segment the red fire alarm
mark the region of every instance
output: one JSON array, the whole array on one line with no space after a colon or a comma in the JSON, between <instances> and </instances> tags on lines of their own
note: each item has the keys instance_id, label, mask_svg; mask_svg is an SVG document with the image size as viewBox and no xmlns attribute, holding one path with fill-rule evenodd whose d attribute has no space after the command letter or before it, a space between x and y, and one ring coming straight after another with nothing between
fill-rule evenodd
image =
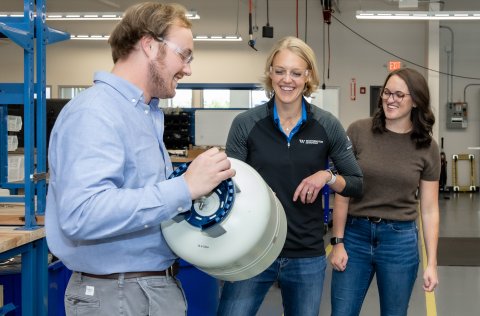
<instances>
[{"instance_id":1,"label":"red fire alarm","mask_svg":"<svg viewBox=\"0 0 480 316\"><path fill-rule=\"evenodd\" d=\"M360 91L359 89L360 94L365 94L366 92L366 88L364 87L360 87Z\"/></svg>"}]
</instances>

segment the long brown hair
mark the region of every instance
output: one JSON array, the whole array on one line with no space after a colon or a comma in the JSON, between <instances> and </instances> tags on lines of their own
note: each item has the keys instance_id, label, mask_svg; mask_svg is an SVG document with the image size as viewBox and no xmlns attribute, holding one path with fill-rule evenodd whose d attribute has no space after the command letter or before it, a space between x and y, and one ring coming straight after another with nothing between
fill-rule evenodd
<instances>
[{"instance_id":1,"label":"long brown hair","mask_svg":"<svg viewBox=\"0 0 480 316\"><path fill-rule=\"evenodd\" d=\"M409 68L404 68L391 72L386 78L381 91L383 91L389 79L393 76L398 76L405 82L407 86L414 105L411 111L410 118L413 129L411 135L411 139L415 144L417 149L422 148L426 148L430 146L432 139L432 129L435 122L435 118L430 106L430 95L428 85L424 77L416 70ZM382 133L387 130L385 123L386 118L383 108L383 102L380 96L377 103L377 110L373 118L372 131L375 133Z\"/></svg>"}]
</instances>

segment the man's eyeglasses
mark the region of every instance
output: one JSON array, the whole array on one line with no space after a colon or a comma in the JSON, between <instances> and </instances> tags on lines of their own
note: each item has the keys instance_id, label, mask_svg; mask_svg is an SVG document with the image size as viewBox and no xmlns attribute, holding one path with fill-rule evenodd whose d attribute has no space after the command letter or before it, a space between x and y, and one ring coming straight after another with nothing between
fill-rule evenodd
<instances>
[{"instance_id":1,"label":"man's eyeglasses","mask_svg":"<svg viewBox=\"0 0 480 316\"><path fill-rule=\"evenodd\" d=\"M303 77L307 77L309 73L308 69L304 70L298 69L288 70L281 67L270 66L270 73L274 76L280 78L282 78L288 75L289 75L291 79L299 79Z\"/></svg>"},{"instance_id":2,"label":"man's eyeglasses","mask_svg":"<svg viewBox=\"0 0 480 316\"><path fill-rule=\"evenodd\" d=\"M164 43L170 48L177 54L178 54L184 63L185 64L190 64L193 60L193 53L188 49L184 50L174 43L165 39L162 37L157 37L156 40Z\"/></svg>"},{"instance_id":3,"label":"man's eyeglasses","mask_svg":"<svg viewBox=\"0 0 480 316\"><path fill-rule=\"evenodd\" d=\"M393 100L398 102L402 102L402 101L406 95L411 95L400 91L391 92L387 89L385 89L382 91L382 95L381 95L383 100L386 101L391 97L393 97Z\"/></svg>"}]
</instances>

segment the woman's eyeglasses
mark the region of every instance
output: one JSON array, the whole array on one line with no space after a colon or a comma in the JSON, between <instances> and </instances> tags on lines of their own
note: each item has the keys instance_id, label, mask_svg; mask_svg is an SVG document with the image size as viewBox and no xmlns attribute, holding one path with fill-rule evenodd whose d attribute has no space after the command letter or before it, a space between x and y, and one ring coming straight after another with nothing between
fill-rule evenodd
<instances>
[{"instance_id":1,"label":"woman's eyeglasses","mask_svg":"<svg viewBox=\"0 0 480 316\"><path fill-rule=\"evenodd\" d=\"M299 79L303 77L307 77L309 73L308 69L304 70L298 69L288 70L284 68L280 67L270 66L270 73L274 76L279 78L283 78L287 76L288 75L292 79Z\"/></svg>"},{"instance_id":2,"label":"woman's eyeglasses","mask_svg":"<svg viewBox=\"0 0 480 316\"><path fill-rule=\"evenodd\" d=\"M391 92L387 89L385 89L382 91L382 95L381 95L383 100L386 101L391 97L393 97L393 100L399 102L401 102L404 98L407 95L411 95L400 91Z\"/></svg>"}]
</instances>

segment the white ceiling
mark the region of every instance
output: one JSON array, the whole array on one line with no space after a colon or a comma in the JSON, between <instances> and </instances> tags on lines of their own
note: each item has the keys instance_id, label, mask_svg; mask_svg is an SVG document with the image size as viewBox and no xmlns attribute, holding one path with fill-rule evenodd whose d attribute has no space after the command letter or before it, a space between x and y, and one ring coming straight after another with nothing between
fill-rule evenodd
<instances>
[{"instance_id":1,"label":"white ceiling","mask_svg":"<svg viewBox=\"0 0 480 316\"><path fill-rule=\"evenodd\" d=\"M237 32L244 37L248 37L248 6L249 0L177 0L189 10L197 11L201 18L200 20L193 20L193 30L195 34L233 34ZM46 12L122 12L131 5L140 2L136 0L45 0ZM117 22L113 21L48 21L48 25L53 28L74 34L109 34ZM349 10L398 10L398 0L332 0L338 14L344 9ZM269 14L270 24L277 30L287 23L291 26L296 4L295 0L269 0ZM431 0L436 3L441 2L444 10L480 10L480 0L445 0L441 1ZM254 24L261 29L266 23L266 0L252 0L254 7ZM312 9L312 14L315 18L321 16L320 0L298 0L300 17L305 14L305 3ZM23 0L0 0L0 12L23 12ZM428 9L426 0L418 0L420 10Z\"/></svg>"},{"instance_id":2,"label":"white ceiling","mask_svg":"<svg viewBox=\"0 0 480 316\"><path fill-rule=\"evenodd\" d=\"M240 19L248 21L248 0L238 0L180 0L176 1L182 4L189 10L197 11L200 15L202 19L193 21L194 28L198 33L211 34L234 34L236 30L237 12L237 6ZM122 12L130 6L141 1L135 0L45 0L46 8L46 12ZM84 33L97 34L109 34L113 28L117 21L48 21L47 23L50 27L74 34ZM0 12L23 12L23 0L0 0ZM275 2L279 3L292 2L289 0L273 0L269 2ZM174 1L163 1L166 2L173 2ZM258 2L265 2L262 0Z\"/></svg>"}]
</instances>

